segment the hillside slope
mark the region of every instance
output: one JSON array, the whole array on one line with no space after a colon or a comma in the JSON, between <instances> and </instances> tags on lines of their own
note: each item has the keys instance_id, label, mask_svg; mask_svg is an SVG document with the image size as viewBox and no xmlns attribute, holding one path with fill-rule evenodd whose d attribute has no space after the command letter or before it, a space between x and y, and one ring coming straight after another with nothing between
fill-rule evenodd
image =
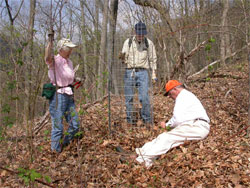
<instances>
[{"instance_id":1,"label":"hillside slope","mask_svg":"<svg viewBox=\"0 0 250 188\"><path fill-rule=\"evenodd\" d=\"M49 135L50 123L33 139L34 146L33 163L29 162L30 154L27 139L22 139L17 142L12 140L2 141L0 151L1 166L16 171L18 167L34 169L43 176L48 175L51 179L50 185L57 187L168 187L244 187L250 187L250 139L243 128L247 126L248 111L248 67L247 62L238 62L208 75L199 75L186 83L188 89L197 95L206 109L211 120L211 130L209 135L205 140L197 142L189 142L168 152L157 160L152 168L148 170L142 166L134 163L121 163L119 159L120 155L114 150L115 146L119 145L132 152L137 147L141 146L147 141L151 140L164 131L157 126L158 122L171 118L174 103L172 100L159 94L154 96L154 106L155 128L150 131L139 125L133 128L127 127L124 121L112 122L112 135L109 134L107 100L95 104L88 108L81 117L81 126L85 136L81 139L72 143L58 156L51 153ZM0 187L24 187L23 179L0 168ZM15 127L8 131L13 137L24 135L24 131ZM113 109L113 115L119 115L119 110ZM36 182L35 187L47 187ZM40 179L45 182L44 178Z\"/></svg>"}]
</instances>

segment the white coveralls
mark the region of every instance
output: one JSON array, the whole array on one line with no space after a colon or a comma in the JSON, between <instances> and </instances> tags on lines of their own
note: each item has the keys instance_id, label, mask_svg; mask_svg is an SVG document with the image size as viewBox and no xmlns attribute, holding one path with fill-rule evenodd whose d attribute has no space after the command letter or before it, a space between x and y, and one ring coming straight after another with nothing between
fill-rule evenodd
<instances>
[{"instance_id":1,"label":"white coveralls","mask_svg":"<svg viewBox=\"0 0 250 188\"><path fill-rule=\"evenodd\" d=\"M156 138L150 142L146 143L142 148L136 148L136 152L139 156L135 159L140 163L145 163L145 166L149 168L152 166L154 160L158 156L164 154L169 150L182 144L187 140L200 140L205 138L209 133L210 127L209 123L210 121L208 116L204 108L198 98L194 94L190 92L183 88L176 98L175 103L173 114L172 118L165 124L175 129L170 130L172 131L162 133Z\"/></svg>"}]
</instances>

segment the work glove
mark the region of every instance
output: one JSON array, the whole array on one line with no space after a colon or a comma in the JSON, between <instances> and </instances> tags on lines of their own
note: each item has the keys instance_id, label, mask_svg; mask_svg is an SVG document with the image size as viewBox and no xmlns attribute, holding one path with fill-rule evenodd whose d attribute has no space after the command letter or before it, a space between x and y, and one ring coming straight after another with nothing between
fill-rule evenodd
<instances>
[{"instance_id":1,"label":"work glove","mask_svg":"<svg viewBox=\"0 0 250 188\"><path fill-rule=\"evenodd\" d=\"M74 80L73 85L77 90L82 84L82 79L78 77L77 76Z\"/></svg>"},{"instance_id":2,"label":"work glove","mask_svg":"<svg viewBox=\"0 0 250 188\"><path fill-rule=\"evenodd\" d=\"M157 82L158 78L157 80L156 74L154 69L152 72L152 82L153 84Z\"/></svg>"},{"instance_id":3,"label":"work glove","mask_svg":"<svg viewBox=\"0 0 250 188\"><path fill-rule=\"evenodd\" d=\"M125 63L125 53L120 52L118 58L123 62L121 63Z\"/></svg>"}]
</instances>

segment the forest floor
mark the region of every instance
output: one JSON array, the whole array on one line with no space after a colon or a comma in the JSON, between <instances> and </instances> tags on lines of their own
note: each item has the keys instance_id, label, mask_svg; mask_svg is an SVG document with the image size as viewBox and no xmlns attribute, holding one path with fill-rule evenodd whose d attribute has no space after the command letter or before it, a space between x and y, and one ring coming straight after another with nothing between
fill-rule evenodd
<instances>
[{"instance_id":1,"label":"forest floor","mask_svg":"<svg viewBox=\"0 0 250 188\"><path fill-rule=\"evenodd\" d=\"M154 97L154 128L150 130L144 128L140 122L134 127L128 127L124 120L111 122L111 134L109 128L107 99L89 106L80 116L81 128L84 133L83 138L73 142L58 155L50 152L50 128L52 124L48 123L33 139L23 137L23 139L9 139L1 141L0 154L0 187L47 187L51 186L58 187L70 187L74 188L81 187L160 187L193 187L197 188L232 187L250 187L250 139L245 130L248 122L248 62L237 62L229 65L225 68L219 68L215 73L198 75L187 82L188 89L196 94L203 104L211 120L211 129L207 138L201 141L189 142L184 144L169 151L157 160L152 168L147 169L142 165L131 162L120 163L120 154L114 149L118 145L129 151L135 152L135 148L140 147L146 142L151 140L164 131L158 126L160 122L169 119L172 115L174 102L170 99L156 93ZM7 137L22 138L25 132L22 126L14 126L7 131ZM120 109L111 109L114 116L120 117ZM25 183L36 178L36 182ZM117 101L112 99L111 104ZM33 144L33 150L30 149Z\"/></svg>"}]
</instances>

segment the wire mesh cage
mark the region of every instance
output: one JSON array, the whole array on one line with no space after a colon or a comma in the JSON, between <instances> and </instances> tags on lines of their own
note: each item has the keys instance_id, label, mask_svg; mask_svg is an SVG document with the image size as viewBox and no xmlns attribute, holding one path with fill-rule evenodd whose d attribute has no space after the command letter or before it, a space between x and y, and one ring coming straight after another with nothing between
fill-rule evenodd
<instances>
[{"instance_id":1,"label":"wire mesh cage","mask_svg":"<svg viewBox=\"0 0 250 188\"><path fill-rule=\"evenodd\" d=\"M125 125L132 125L134 128L145 127L145 126L149 128L153 126L154 119L153 114L153 94L152 73L150 65L146 68L138 67L129 65L121 60L120 59L118 63L114 63L112 67L110 67L109 78L113 81L109 88L109 93L111 93L111 90L116 90L114 95L110 95L109 111L109 115L111 127L114 126ZM145 51L145 47L140 49L140 46L133 46L133 43L129 49L131 54L133 54L134 49L138 50L144 50L147 56L149 52L147 48ZM135 36L129 36L127 40L129 40ZM145 113L146 113L148 117L145 117ZM134 59L137 57L131 57ZM150 61L147 58L146 61ZM140 75L143 74L143 76Z\"/></svg>"}]
</instances>

